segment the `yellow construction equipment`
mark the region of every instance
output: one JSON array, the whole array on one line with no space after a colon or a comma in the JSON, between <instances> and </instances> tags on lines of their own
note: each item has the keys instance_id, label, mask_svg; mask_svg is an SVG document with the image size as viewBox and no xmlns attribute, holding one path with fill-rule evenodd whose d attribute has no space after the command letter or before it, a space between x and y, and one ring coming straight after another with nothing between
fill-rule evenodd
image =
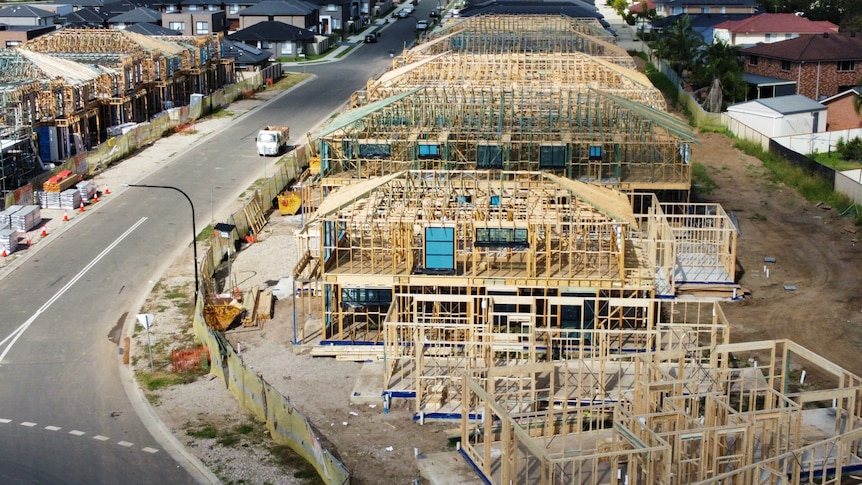
<instances>
[{"instance_id":1,"label":"yellow construction equipment","mask_svg":"<svg viewBox=\"0 0 862 485\"><path fill-rule=\"evenodd\" d=\"M309 169L310 173L316 175L320 173L320 158L315 146L315 143L312 139L310 131L307 135L308 144L309 162Z\"/></svg>"}]
</instances>

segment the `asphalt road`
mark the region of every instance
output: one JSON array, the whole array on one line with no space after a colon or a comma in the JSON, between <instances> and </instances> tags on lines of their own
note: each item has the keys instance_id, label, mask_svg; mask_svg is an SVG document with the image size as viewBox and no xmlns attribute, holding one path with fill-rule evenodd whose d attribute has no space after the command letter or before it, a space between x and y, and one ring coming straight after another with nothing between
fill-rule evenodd
<instances>
[{"instance_id":1,"label":"asphalt road","mask_svg":"<svg viewBox=\"0 0 862 485\"><path fill-rule=\"evenodd\" d=\"M122 380L129 381L128 370L122 367L117 341L123 325L134 324L135 314L155 281L191 240L191 211L184 197L172 190L129 188L115 191L99 210L81 219L40 249L25 263L0 280L0 439L0 483L83 484L191 483L207 481L207 473L199 473L159 429L137 398L128 396ZM242 117L224 131L209 136L204 143L172 157L173 161L149 176L128 183L175 186L188 194L194 203L198 229L210 222L210 206L219 214L266 170L254 149L254 135L263 124L290 125L294 143L304 144L306 134L331 116L367 79L384 71L391 63L387 50L399 50L414 39L414 21L408 18L389 24L377 43L362 45L337 62L290 68L315 73L316 77ZM428 0L416 10L426 12L432 8Z\"/></svg>"}]
</instances>

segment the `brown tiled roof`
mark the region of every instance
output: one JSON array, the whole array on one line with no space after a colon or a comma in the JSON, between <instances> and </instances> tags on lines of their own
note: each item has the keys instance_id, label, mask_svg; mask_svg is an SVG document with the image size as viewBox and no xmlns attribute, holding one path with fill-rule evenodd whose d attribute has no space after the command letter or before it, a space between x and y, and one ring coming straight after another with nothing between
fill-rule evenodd
<instances>
[{"instance_id":1,"label":"brown tiled roof","mask_svg":"<svg viewBox=\"0 0 862 485\"><path fill-rule=\"evenodd\" d=\"M830 34L804 35L796 38L773 43L760 44L740 51L744 55L754 55L762 57L794 61L803 61L807 62L824 61L862 60L862 34L842 33L828 33Z\"/></svg>"},{"instance_id":2,"label":"brown tiled roof","mask_svg":"<svg viewBox=\"0 0 862 485\"><path fill-rule=\"evenodd\" d=\"M821 34L825 32L838 32L839 27L831 22L825 21L814 21L789 13L765 13L741 20L727 21L717 25L716 28L724 29L736 33L788 33L811 34Z\"/></svg>"}]
</instances>

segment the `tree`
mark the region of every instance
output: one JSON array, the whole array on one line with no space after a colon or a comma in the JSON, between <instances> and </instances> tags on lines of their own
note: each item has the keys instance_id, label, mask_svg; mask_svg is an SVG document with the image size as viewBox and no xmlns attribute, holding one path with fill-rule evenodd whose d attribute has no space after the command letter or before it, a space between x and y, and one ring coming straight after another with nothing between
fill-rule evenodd
<instances>
[{"instance_id":1,"label":"tree","mask_svg":"<svg viewBox=\"0 0 862 485\"><path fill-rule=\"evenodd\" d=\"M718 42L701 49L692 69L689 82L695 89L709 87L715 90L716 86L720 86L721 98L732 102L745 99L747 91L747 85L743 78L743 63L740 46L733 46L723 42ZM716 106L712 106L709 111L718 112L723 108L721 99ZM716 93L712 93L710 99L716 100Z\"/></svg>"},{"instance_id":2,"label":"tree","mask_svg":"<svg viewBox=\"0 0 862 485\"><path fill-rule=\"evenodd\" d=\"M862 78L857 83L857 93L853 100L853 104L856 114L862 114Z\"/></svg>"},{"instance_id":3,"label":"tree","mask_svg":"<svg viewBox=\"0 0 862 485\"><path fill-rule=\"evenodd\" d=\"M692 29L691 18L687 15L683 15L650 47L657 52L657 55L668 62L672 69L686 80L688 72L694 66L694 62L699 56L699 52L704 46L704 42L701 36Z\"/></svg>"}]
</instances>

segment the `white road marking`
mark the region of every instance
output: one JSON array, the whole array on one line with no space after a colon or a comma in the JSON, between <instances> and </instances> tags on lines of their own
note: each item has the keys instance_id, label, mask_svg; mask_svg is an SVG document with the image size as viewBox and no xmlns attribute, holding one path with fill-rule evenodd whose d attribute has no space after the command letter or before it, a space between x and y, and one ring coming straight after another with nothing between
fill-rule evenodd
<instances>
[{"instance_id":1,"label":"white road marking","mask_svg":"<svg viewBox=\"0 0 862 485\"><path fill-rule=\"evenodd\" d=\"M57 431L62 429L61 427L53 426L46 426L45 429L48 430L53 431Z\"/></svg>"},{"instance_id":2,"label":"white road marking","mask_svg":"<svg viewBox=\"0 0 862 485\"><path fill-rule=\"evenodd\" d=\"M73 430L68 433L77 436L81 436L86 434L85 432L77 430Z\"/></svg>"},{"instance_id":3,"label":"white road marking","mask_svg":"<svg viewBox=\"0 0 862 485\"><path fill-rule=\"evenodd\" d=\"M5 349L0 356L0 363L5 357L20 337L38 317L43 313L77 282L91 269L123 240L130 235L133 231L147 220L146 216L142 218L134 224L110 244L80 271L65 285L47 301L25 322L0 342L0 346L7 345Z\"/></svg>"},{"instance_id":4,"label":"white road marking","mask_svg":"<svg viewBox=\"0 0 862 485\"><path fill-rule=\"evenodd\" d=\"M37 425L37 423L31 422L25 422L27 421L19 423L23 426L29 427L33 427Z\"/></svg>"},{"instance_id":5,"label":"white road marking","mask_svg":"<svg viewBox=\"0 0 862 485\"><path fill-rule=\"evenodd\" d=\"M7 419L0 419L0 423L7 424L11 422L13 420Z\"/></svg>"},{"instance_id":6,"label":"white road marking","mask_svg":"<svg viewBox=\"0 0 862 485\"><path fill-rule=\"evenodd\" d=\"M134 445L133 443L125 441L119 441L117 444L124 447L130 447Z\"/></svg>"},{"instance_id":7,"label":"white road marking","mask_svg":"<svg viewBox=\"0 0 862 485\"><path fill-rule=\"evenodd\" d=\"M149 453L157 453L159 450L149 447L144 447L143 449L142 447L142 451Z\"/></svg>"},{"instance_id":8,"label":"white road marking","mask_svg":"<svg viewBox=\"0 0 862 485\"><path fill-rule=\"evenodd\" d=\"M99 435L97 435L93 437L94 440L105 441L109 440L109 438L105 436Z\"/></svg>"}]
</instances>

